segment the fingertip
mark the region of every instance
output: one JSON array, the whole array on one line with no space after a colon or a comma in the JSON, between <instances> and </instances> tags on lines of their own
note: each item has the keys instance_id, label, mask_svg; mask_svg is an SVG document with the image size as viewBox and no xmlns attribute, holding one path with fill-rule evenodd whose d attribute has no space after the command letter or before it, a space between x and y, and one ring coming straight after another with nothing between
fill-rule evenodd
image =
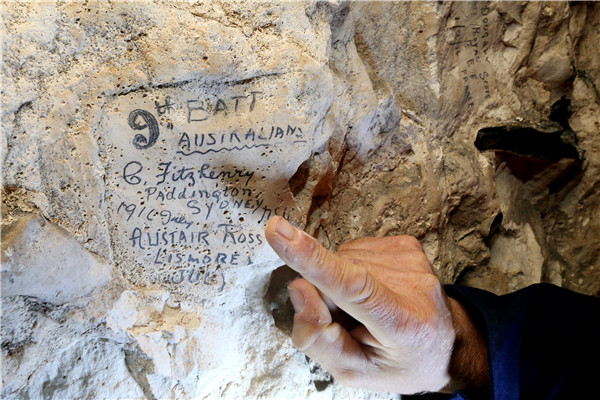
<instances>
[{"instance_id":1,"label":"fingertip","mask_svg":"<svg viewBox=\"0 0 600 400\"><path fill-rule=\"evenodd\" d=\"M288 289L297 293L302 296L303 302L313 308L318 309L323 309L323 305L327 306L326 305L317 288L311 283L305 279L300 278L293 281L288 285Z\"/></svg>"},{"instance_id":2,"label":"fingertip","mask_svg":"<svg viewBox=\"0 0 600 400\"><path fill-rule=\"evenodd\" d=\"M330 323L332 318L328 307L315 286L305 279L296 279L288 285L291 300L296 312L296 319L311 325L321 325Z\"/></svg>"},{"instance_id":3,"label":"fingertip","mask_svg":"<svg viewBox=\"0 0 600 400\"><path fill-rule=\"evenodd\" d=\"M298 234L298 229L292 225L284 218L279 218L276 223L275 228L276 232L280 235L286 240L291 242L295 240Z\"/></svg>"},{"instance_id":4,"label":"fingertip","mask_svg":"<svg viewBox=\"0 0 600 400\"><path fill-rule=\"evenodd\" d=\"M338 300L344 300L355 295L362 295L361 288L365 287L364 281L367 274L366 270L353 265L347 265L346 261L328 250L315 238L301 230L294 227L283 218L277 216L270 219L267 225L267 238L272 248L285 263L308 280L303 283L295 283L290 287L300 290L306 302L311 298L318 299L320 303L324 303L323 298L317 291L317 287L327 296L334 302L326 305L333 309ZM305 285L311 286L309 290ZM293 295L299 300L299 296Z\"/></svg>"},{"instance_id":5,"label":"fingertip","mask_svg":"<svg viewBox=\"0 0 600 400\"><path fill-rule=\"evenodd\" d=\"M306 272L306 263L312 251L318 244L315 239L300 229L295 227L282 217L276 216L269 220L265 229L265 235L271 247L286 264L293 269L302 274Z\"/></svg>"},{"instance_id":6,"label":"fingertip","mask_svg":"<svg viewBox=\"0 0 600 400\"><path fill-rule=\"evenodd\" d=\"M265 236L269 244L275 253L281 258L283 262L287 264L294 269L293 258L294 251L291 247L290 242L278 232L277 227L278 223L284 219L278 216L275 216L270 218L265 229Z\"/></svg>"},{"instance_id":7,"label":"fingertip","mask_svg":"<svg viewBox=\"0 0 600 400\"><path fill-rule=\"evenodd\" d=\"M267 238L267 240L271 243L274 238L275 234L275 227L280 217L278 216L274 216L269 219L269 220L265 228L265 234Z\"/></svg>"},{"instance_id":8,"label":"fingertip","mask_svg":"<svg viewBox=\"0 0 600 400\"><path fill-rule=\"evenodd\" d=\"M291 281L288 285L288 287L291 287L305 291L309 290L313 290L317 291L317 290L312 283L305 279L300 277L299 277Z\"/></svg>"},{"instance_id":9,"label":"fingertip","mask_svg":"<svg viewBox=\"0 0 600 400\"><path fill-rule=\"evenodd\" d=\"M304 308L305 304L305 299L304 295L301 290L292 286L288 286L288 291L290 300L294 309L295 313L298 314L302 312Z\"/></svg>"},{"instance_id":10,"label":"fingertip","mask_svg":"<svg viewBox=\"0 0 600 400\"><path fill-rule=\"evenodd\" d=\"M304 279L300 278L296 279L295 279L288 284L288 289L291 289L302 290L302 286L304 286L304 282L308 282Z\"/></svg>"},{"instance_id":11,"label":"fingertip","mask_svg":"<svg viewBox=\"0 0 600 400\"><path fill-rule=\"evenodd\" d=\"M269 220L265 229L268 240L270 236L270 238L274 238L277 236L285 241L292 242L296 239L300 231L285 219L276 215Z\"/></svg>"}]
</instances>

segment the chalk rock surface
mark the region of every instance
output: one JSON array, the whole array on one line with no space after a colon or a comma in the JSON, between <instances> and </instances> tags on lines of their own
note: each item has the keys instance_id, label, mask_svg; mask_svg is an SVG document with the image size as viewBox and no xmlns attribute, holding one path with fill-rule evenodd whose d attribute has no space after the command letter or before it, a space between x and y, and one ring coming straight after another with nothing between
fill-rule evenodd
<instances>
[{"instance_id":1,"label":"chalk rock surface","mask_svg":"<svg viewBox=\"0 0 600 400\"><path fill-rule=\"evenodd\" d=\"M420 238L439 278L445 283L464 283L504 294L536 282L550 282L588 294L600 295L600 86L600 6L595 3L506 3L302 2L6 2L2 4L2 398L394 398L398 395L349 389L334 382L327 372L293 348L289 337L292 312L285 285L295 276L267 246L263 231L269 216L285 216L332 248L357 237L409 234Z\"/></svg>"}]
</instances>

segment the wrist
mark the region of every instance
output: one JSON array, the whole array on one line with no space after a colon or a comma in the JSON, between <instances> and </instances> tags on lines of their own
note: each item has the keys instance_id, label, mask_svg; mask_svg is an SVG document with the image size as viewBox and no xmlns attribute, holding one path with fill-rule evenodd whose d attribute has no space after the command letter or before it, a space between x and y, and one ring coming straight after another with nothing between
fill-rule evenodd
<instances>
[{"instance_id":1,"label":"wrist","mask_svg":"<svg viewBox=\"0 0 600 400\"><path fill-rule=\"evenodd\" d=\"M489 372L487 356L487 348L484 335L481 330L475 323L461 303L453 298L448 298L448 305L452 318L456 336L449 366L450 383L442 390L445 392L452 392L465 389L481 387L489 384Z\"/></svg>"}]
</instances>

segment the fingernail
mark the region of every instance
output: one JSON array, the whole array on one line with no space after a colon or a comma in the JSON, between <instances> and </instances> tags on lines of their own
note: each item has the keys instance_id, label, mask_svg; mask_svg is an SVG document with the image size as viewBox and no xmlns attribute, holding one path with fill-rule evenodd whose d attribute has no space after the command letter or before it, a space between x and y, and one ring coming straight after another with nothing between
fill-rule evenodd
<instances>
[{"instance_id":1,"label":"fingernail","mask_svg":"<svg viewBox=\"0 0 600 400\"><path fill-rule=\"evenodd\" d=\"M290 287L288 287L289 295L291 301L294 309L295 313L300 313L303 309L305 304L305 300L303 295L300 291L300 290Z\"/></svg>"},{"instance_id":2,"label":"fingernail","mask_svg":"<svg viewBox=\"0 0 600 400\"><path fill-rule=\"evenodd\" d=\"M280 218L276 226L276 231L282 236L289 241L293 241L295 238L297 234L297 229L294 227L284 219Z\"/></svg>"}]
</instances>

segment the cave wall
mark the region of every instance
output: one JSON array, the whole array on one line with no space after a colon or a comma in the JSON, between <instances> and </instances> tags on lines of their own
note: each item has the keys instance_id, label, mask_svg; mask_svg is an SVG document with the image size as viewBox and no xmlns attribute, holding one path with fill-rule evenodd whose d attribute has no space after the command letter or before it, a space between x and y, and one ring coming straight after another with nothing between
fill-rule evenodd
<instances>
[{"instance_id":1,"label":"cave wall","mask_svg":"<svg viewBox=\"0 0 600 400\"><path fill-rule=\"evenodd\" d=\"M284 291L292 276L268 246L261 231L270 215L282 215L320 239L329 249L357 237L409 234L420 238L440 280L506 293L537 282L549 282L591 295L600 295L600 57L596 48L600 30L600 6L595 3L513 2L309 2L303 3L205 2L2 2L2 398L145 397L391 398L395 395L348 389L336 384L323 369L294 349L289 338L291 307Z\"/></svg>"}]
</instances>

